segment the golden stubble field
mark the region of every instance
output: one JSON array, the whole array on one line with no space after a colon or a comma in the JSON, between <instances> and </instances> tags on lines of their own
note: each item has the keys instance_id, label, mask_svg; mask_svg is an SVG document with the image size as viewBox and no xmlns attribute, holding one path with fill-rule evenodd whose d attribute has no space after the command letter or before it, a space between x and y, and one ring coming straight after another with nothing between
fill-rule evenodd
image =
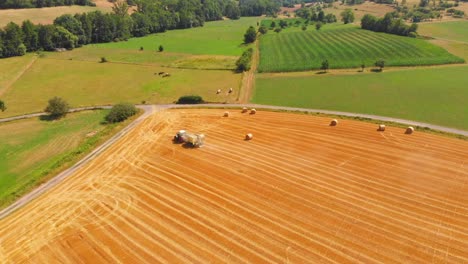
<instances>
[{"instance_id":1,"label":"golden stubble field","mask_svg":"<svg viewBox=\"0 0 468 264\"><path fill-rule=\"evenodd\" d=\"M468 142L418 132L406 136L401 128L389 128L384 132L377 132L375 124L341 120L337 127L329 127L330 118L286 113L259 112L255 115L248 115L232 109L230 118L222 118L223 110L201 110L168 110L156 113L148 118L106 151L55 188L5 219L0 220L0 258L8 263L69 263L73 262L128 263L250 262L255 263L315 263L322 262L345 263L466 263L468 259L468 185ZM206 134L206 145L199 149L190 149L171 142L172 136L180 129ZM244 133L254 133L253 141L244 141Z\"/></svg>"}]
</instances>

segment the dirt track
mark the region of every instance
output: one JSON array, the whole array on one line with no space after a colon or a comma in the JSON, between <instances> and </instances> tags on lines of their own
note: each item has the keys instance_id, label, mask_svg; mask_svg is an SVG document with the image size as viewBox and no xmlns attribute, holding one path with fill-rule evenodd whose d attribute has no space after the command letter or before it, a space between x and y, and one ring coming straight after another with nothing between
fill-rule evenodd
<instances>
[{"instance_id":1,"label":"dirt track","mask_svg":"<svg viewBox=\"0 0 468 264\"><path fill-rule=\"evenodd\" d=\"M45 263L58 262L109 262L113 263L158 262L313 262L419 262L468 262L468 169L468 142L420 133L405 136L400 128L388 128L385 133L376 132L376 125L344 120L336 127L328 127L329 119L295 114L261 112L253 116L232 112L232 117L222 118L223 110L168 110L151 116L95 159L47 193L0 222L0 259L14 263L23 262ZM171 136L181 128L206 133L207 145L200 149L186 149L170 142ZM248 132L254 133L254 141L243 141L243 135Z\"/></svg>"}]
</instances>

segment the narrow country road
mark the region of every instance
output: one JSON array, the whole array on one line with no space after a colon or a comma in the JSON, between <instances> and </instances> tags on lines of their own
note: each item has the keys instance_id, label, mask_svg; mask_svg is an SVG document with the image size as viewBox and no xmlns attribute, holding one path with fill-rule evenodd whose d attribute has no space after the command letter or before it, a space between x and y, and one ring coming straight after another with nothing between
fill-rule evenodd
<instances>
[{"instance_id":1,"label":"narrow country road","mask_svg":"<svg viewBox=\"0 0 468 264\"><path fill-rule=\"evenodd\" d=\"M178 108L239 108L244 107L260 109L275 110L298 111L312 113L319 113L352 117L369 118L375 120L386 121L415 126L426 127L439 131L468 136L468 131L435 125L408 120L380 116L334 111L315 109L310 109L278 106L251 104L212 104L190 105L184 105L168 104L166 105L138 105L137 107L143 110L144 114L134 121L103 144L97 148L73 166L59 174L46 183L40 186L31 192L21 198L9 206L0 211L0 219L4 218L55 186L61 182L77 170L82 167L126 134L154 112L165 109ZM0 119L0 123L45 115L45 113L32 114L14 117L10 118ZM96 109L107 109L111 106L97 106L93 107L87 107L73 109L69 112L73 112Z\"/></svg>"}]
</instances>

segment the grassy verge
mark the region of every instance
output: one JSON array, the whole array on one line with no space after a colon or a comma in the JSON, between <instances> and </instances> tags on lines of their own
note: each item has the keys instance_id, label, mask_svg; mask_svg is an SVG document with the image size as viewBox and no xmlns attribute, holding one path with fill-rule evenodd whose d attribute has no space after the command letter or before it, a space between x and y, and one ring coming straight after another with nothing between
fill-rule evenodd
<instances>
[{"instance_id":1,"label":"grassy verge","mask_svg":"<svg viewBox=\"0 0 468 264\"><path fill-rule=\"evenodd\" d=\"M0 150L7 157L0 162L0 208L4 207L77 162L94 149L106 141L137 118L140 114L124 122L116 124L100 124L108 110L96 110L70 114L65 119L51 122L35 119L22 120L0 125L4 140L0 144Z\"/></svg>"}]
</instances>

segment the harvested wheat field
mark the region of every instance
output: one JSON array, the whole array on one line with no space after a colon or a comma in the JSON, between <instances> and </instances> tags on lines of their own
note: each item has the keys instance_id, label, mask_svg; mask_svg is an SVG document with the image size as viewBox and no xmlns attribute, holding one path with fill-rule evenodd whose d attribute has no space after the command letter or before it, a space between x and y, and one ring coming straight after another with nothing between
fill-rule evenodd
<instances>
[{"instance_id":1,"label":"harvested wheat field","mask_svg":"<svg viewBox=\"0 0 468 264\"><path fill-rule=\"evenodd\" d=\"M205 263L209 262L336 263L464 263L468 262L468 142L417 132L406 136L402 128L386 127L385 132L378 132L376 124L342 120L334 127L329 126L331 118L295 114L258 111L255 116L243 113L231 109L229 117L223 117L224 110L168 110L154 114L89 164L44 195L0 222L0 259L13 263L64 263L77 262L100 263ZM198 150L171 143L172 136L180 129L204 133L207 144ZM252 133L255 137L249 141L244 140L245 133Z\"/></svg>"}]
</instances>

